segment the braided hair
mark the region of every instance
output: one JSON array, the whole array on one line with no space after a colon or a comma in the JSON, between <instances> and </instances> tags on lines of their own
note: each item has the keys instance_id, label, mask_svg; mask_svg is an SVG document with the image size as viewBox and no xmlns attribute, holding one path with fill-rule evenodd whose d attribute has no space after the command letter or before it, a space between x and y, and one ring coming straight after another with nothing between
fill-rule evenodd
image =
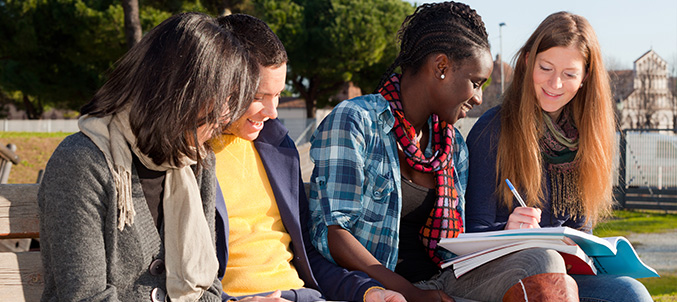
<instances>
[{"instance_id":1,"label":"braided hair","mask_svg":"<svg viewBox=\"0 0 677 302\"><path fill-rule=\"evenodd\" d=\"M442 53L446 55L454 62L461 62L474 54L477 49L489 49L488 35L483 21L476 11L465 4L451 1L440 3L430 3L419 6L414 13L406 17L396 37L400 42L400 52L395 60L383 75L378 87L384 84L397 67L401 67L403 74L405 70L411 70L414 74L418 72L424 60L431 54Z\"/></svg>"}]
</instances>

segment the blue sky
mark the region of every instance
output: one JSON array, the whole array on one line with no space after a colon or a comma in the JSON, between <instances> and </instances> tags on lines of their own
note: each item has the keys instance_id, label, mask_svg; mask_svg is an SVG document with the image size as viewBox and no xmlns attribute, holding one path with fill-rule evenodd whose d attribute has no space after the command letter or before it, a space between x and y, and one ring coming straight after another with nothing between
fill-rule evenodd
<instances>
[{"instance_id":1,"label":"blue sky","mask_svg":"<svg viewBox=\"0 0 677 302\"><path fill-rule=\"evenodd\" d=\"M503 52L505 60L510 62L518 50L543 19L553 12L566 11L581 15L589 21L595 30L599 39L606 64L617 69L631 69L633 62L651 48L667 61L673 73L677 73L677 4L676 0L645 0L641 1L619 0L568 0L564 1L512 0L461 0L480 14L487 28L493 56L500 52L499 23L507 23L502 29ZM440 1L420 1L406 0L412 3L442 2Z\"/></svg>"}]
</instances>

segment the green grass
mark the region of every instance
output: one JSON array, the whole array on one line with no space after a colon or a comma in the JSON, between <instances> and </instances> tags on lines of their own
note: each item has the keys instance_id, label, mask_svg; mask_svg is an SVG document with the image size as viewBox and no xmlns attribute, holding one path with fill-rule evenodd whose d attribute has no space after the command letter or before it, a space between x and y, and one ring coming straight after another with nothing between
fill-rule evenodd
<instances>
[{"instance_id":1,"label":"green grass","mask_svg":"<svg viewBox=\"0 0 677 302\"><path fill-rule=\"evenodd\" d=\"M626 236L631 233L660 233L677 230L677 214L673 214L654 211L637 211L619 210L613 212L613 216L595 226L594 234L600 237L621 236ZM661 277L655 278L646 278L638 279L641 283L645 285L655 301L660 302L677 302L677 272L664 272L658 271Z\"/></svg>"},{"instance_id":2,"label":"green grass","mask_svg":"<svg viewBox=\"0 0 677 302\"><path fill-rule=\"evenodd\" d=\"M626 236L630 233L659 233L677 229L677 214L667 214L662 212L636 211L619 210L613 212L613 217L609 218L605 221L598 224L594 230L594 234L600 237L621 236Z\"/></svg>"},{"instance_id":3,"label":"green grass","mask_svg":"<svg viewBox=\"0 0 677 302\"><path fill-rule=\"evenodd\" d=\"M643 278L638 280L646 286L649 290L652 296L672 296L673 298L677 298L677 271L672 273L661 273L661 277L653 278Z\"/></svg>"},{"instance_id":4,"label":"green grass","mask_svg":"<svg viewBox=\"0 0 677 302\"><path fill-rule=\"evenodd\" d=\"M73 133L68 132L15 132L0 132L0 138L19 138L36 137L40 138L51 137L64 137Z\"/></svg>"}]
</instances>

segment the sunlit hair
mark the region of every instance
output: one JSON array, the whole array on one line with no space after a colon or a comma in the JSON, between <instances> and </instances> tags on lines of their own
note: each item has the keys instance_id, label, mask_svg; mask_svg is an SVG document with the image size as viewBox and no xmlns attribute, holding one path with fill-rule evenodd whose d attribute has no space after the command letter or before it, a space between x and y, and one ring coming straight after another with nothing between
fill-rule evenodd
<instances>
[{"instance_id":1,"label":"sunlit hair","mask_svg":"<svg viewBox=\"0 0 677 302\"><path fill-rule=\"evenodd\" d=\"M401 67L403 74L406 70L410 70L412 74L416 74L426 58L432 54L445 54L453 62L457 64L477 54L477 50L489 50L488 37L484 23L476 11L465 4L449 1L450 2L424 4L418 7L412 15L407 16L398 32L398 38L400 42L400 52L395 60L383 75L379 87L386 81L397 67Z\"/></svg>"},{"instance_id":2,"label":"sunlit hair","mask_svg":"<svg viewBox=\"0 0 677 302\"><path fill-rule=\"evenodd\" d=\"M287 62L288 58L286 51L283 44L280 40L265 22L255 17L245 14L233 14L220 17L217 20L221 25L233 32L233 33L248 51L251 57L258 62L260 66L267 67L278 67Z\"/></svg>"},{"instance_id":3,"label":"sunlit hair","mask_svg":"<svg viewBox=\"0 0 677 302\"><path fill-rule=\"evenodd\" d=\"M615 122L608 75L603 65L602 56L597 38L593 29L586 19L580 16L566 12L558 12L547 17L539 26L516 55L516 60L513 80L506 91L500 113L501 123L501 131L498 145L497 170L497 185L499 197L506 207L511 209L513 205L513 196L507 186L500 184L503 179L508 178L518 187L526 193L527 205L532 206L539 206L543 197L543 185L542 181L544 161L541 156L538 142L545 129L541 109L535 93L533 74L537 54L554 47L573 47L579 50L585 61L585 72L582 86L572 100L567 104L579 133L579 147L576 157L579 161L580 176L578 186L583 212L589 222L594 224L599 216L607 213L612 204L612 188L613 158L615 150Z\"/></svg>"},{"instance_id":4,"label":"sunlit hair","mask_svg":"<svg viewBox=\"0 0 677 302\"><path fill-rule=\"evenodd\" d=\"M243 47L231 31L219 25L214 18L201 13L183 13L169 18L149 32L116 63L116 68L111 72L108 80L97 92L91 101L81 108L81 114L88 114L99 117L112 115L131 105L130 120L131 129L136 138L139 149L157 164L168 162L176 163L184 155L200 161L201 155L193 146L197 146L197 128L205 124L216 125L225 120L234 121L242 115L254 97L258 84L259 72L257 64L251 60ZM226 116L221 116L225 108L228 112Z\"/></svg>"}]
</instances>

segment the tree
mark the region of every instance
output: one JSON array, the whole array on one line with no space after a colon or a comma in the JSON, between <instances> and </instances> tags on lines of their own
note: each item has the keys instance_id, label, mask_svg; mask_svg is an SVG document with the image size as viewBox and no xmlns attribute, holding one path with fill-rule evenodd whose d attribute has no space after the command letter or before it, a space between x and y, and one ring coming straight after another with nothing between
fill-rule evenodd
<instances>
[{"instance_id":1,"label":"tree","mask_svg":"<svg viewBox=\"0 0 677 302\"><path fill-rule=\"evenodd\" d=\"M23 106L29 118L34 119L39 118L46 106L51 106L75 109L91 96L102 80L101 74L124 52L122 31L117 20L122 20L122 10L114 7L100 11L93 6L106 4L100 1L92 6L88 6L80 1L51 1L47 0L27 1L8 0L3 3L1 12L3 21L0 38L3 42L0 48L0 84L6 91L21 91L20 96L17 102Z\"/></svg>"},{"instance_id":2,"label":"tree","mask_svg":"<svg viewBox=\"0 0 677 302\"><path fill-rule=\"evenodd\" d=\"M268 23L284 44L289 56L289 67L288 80L295 90L305 99L308 118L314 117L316 107L323 107L329 103L329 97L347 81L355 81L360 88L375 88L382 73L394 59L397 53L395 34L406 15L414 12L410 3L398 0L254 0L256 14Z\"/></svg>"},{"instance_id":3,"label":"tree","mask_svg":"<svg viewBox=\"0 0 677 302\"><path fill-rule=\"evenodd\" d=\"M77 109L89 100L105 79L105 72L111 68L116 60L122 56L127 49L125 42L123 9L118 0L34 0L30 1L16 0L0 0L0 71L0 88L20 108L24 108L29 118L38 119L47 107ZM168 17L170 13L150 7L142 13L141 25L149 29Z\"/></svg>"},{"instance_id":4,"label":"tree","mask_svg":"<svg viewBox=\"0 0 677 302\"><path fill-rule=\"evenodd\" d=\"M125 33L127 45L128 48L131 48L142 39L142 30L139 18L139 5L138 0L121 0L124 11L124 17Z\"/></svg>"}]
</instances>

